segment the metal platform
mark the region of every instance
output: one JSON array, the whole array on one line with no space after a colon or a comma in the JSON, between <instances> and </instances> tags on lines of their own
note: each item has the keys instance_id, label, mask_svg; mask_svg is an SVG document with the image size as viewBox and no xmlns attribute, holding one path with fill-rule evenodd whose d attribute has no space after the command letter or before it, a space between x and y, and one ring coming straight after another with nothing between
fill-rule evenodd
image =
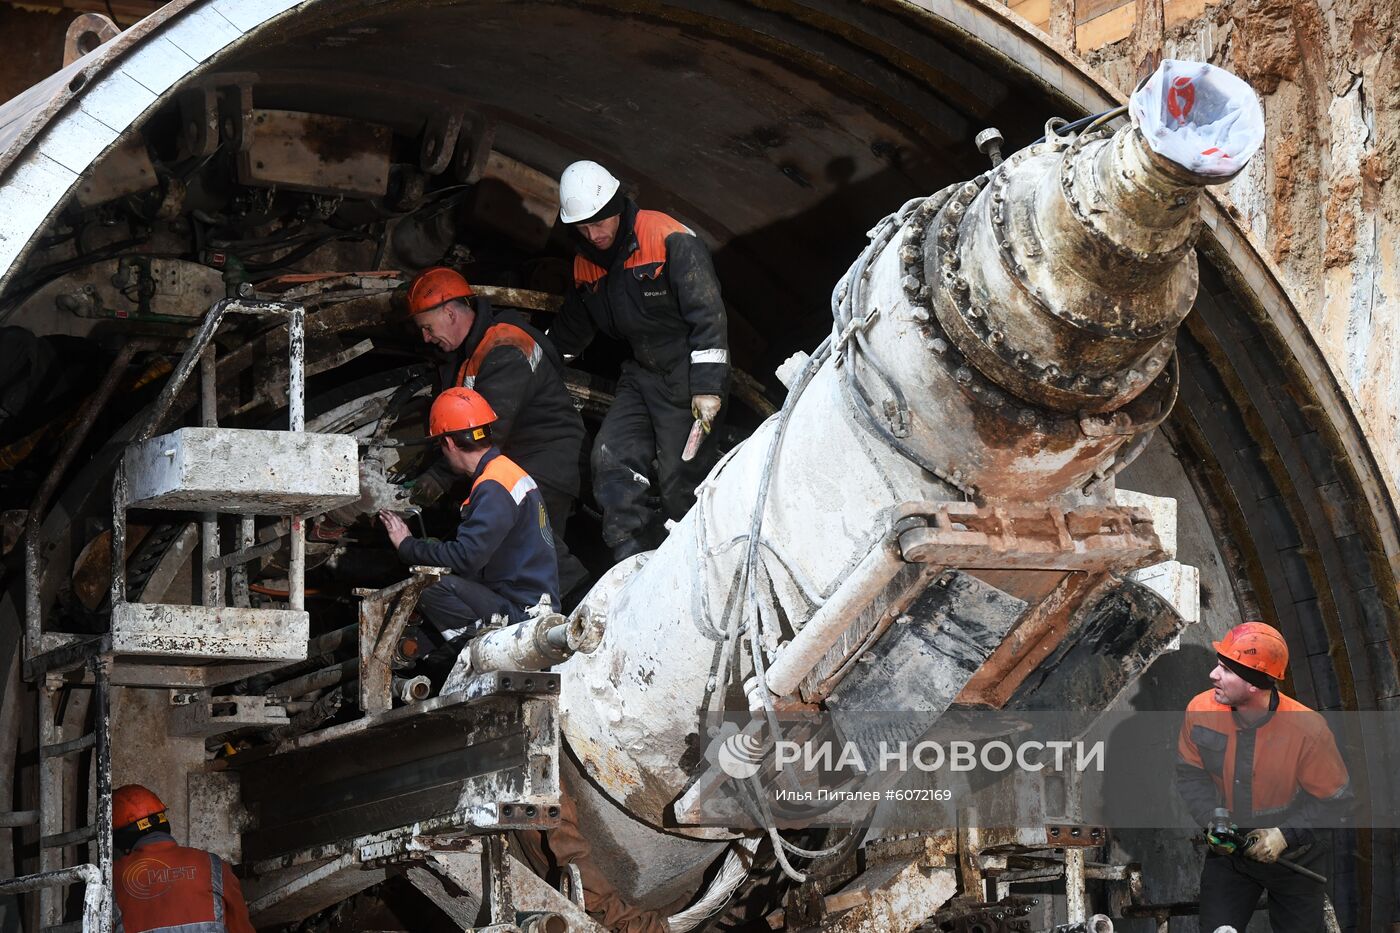
<instances>
[{"instance_id":1,"label":"metal platform","mask_svg":"<svg viewBox=\"0 0 1400 933\"><path fill-rule=\"evenodd\" d=\"M121 603L112 608L112 651L121 655L157 656L166 664L226 661L294 661L305 659L309 634L309 612L300 610Z\"/></svg>"},{"instance_id":2,"label":"metal platform","mask_svg":"<svg viewBox=\"0 0 1400 933\"><path fill-rule=\"evenodd\" d=\"M360 494L356 439L347 435L209 427L186 427L130 446L125 453L124 464L128 486L128 507L268 515L314 514L357 500Z\"/></svg>"}]
</instances>

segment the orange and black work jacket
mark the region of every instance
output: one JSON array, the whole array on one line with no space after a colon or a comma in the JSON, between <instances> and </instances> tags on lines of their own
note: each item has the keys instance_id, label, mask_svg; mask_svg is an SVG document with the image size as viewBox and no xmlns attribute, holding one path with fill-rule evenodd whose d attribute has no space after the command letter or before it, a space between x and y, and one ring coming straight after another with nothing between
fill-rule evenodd
<instances>
[{"instance_id":1,"label":"orange and black work jacket","mask_svg":"<svg viewBox=\"0 0 1400 933\"><path fill-rule=\"evenodd\" d=\"M581 241L573 267L573 286L549 335L560 352L569 358L583 351L598 331L627 342L638 365L662 377L674 401L689 405L688 397L700 394L723 395L729 376L729 351L726 313L709 251L690 229L662 212L639 210L630 199L625 202L616 248L604 253Z\"/></svg>"},{"instance_id":2,"label":"orange and black work jacket","mask_svg":"<svg viewBox=\"0 0 1400 933\"><path fill-rule=\"evenodd\" d=\"M1245 725L1232 708L1215 702L1209 689L1191 700L1179 735L1176 786L1198 826L1207 825L1216 807L1227 807L1236 823L1245 828L1280 827L1290 848L1313 842L1310 827L1324 823L1350 797L1349 776L1327 723L1319 713L1273 690L1268 716L1254 725Z\"/></svg>"},{"instance_id":3,"label":"orange and black work jacket","mask_svg":"<svg viewBox=\"0 0 1400 933\"><path fill-rule=\"evenodd\" d=\"M538 603L542 594L548 594L555 608L560 605L557 560L546 509L536 483L528 474L493 446L480 461L468 498L462 503L461 520L454 541L437 541L408 537L399 544L399 558L409 565L445 566L466 579L476 580L515 606L513 622L524 618L524 609Z\"/></svg>"},{"instance_id":4,"label":"orange and black work jacket","mask_svg":"<svg viewBox=\"0 0 1400 933\"><path fill-rule=\"evenodd\" d=\"M158 832L145 835L129 854L117 860L113 867L115 922L115 933L255 933L238 880L226 863L213 853L180 845L167 833Z\"/></svg>"},{"instance_id":5,"label":"orange and black work jacket","mask_svg":"<svg viewBox=\"0 0 1400 933\"><path fill-rule=\"evenodd\" d=\"M547 338L532 327L521 313L494 310L488 301L477 296L473 326L461 346L440 370L438 391L454 386L473 388L483 396L498 416L491 428L493 441L540 484L571 496L579 494L580 453L585 435L585 428L562 377L562 359Z\"/></svg>"}]
</instances>

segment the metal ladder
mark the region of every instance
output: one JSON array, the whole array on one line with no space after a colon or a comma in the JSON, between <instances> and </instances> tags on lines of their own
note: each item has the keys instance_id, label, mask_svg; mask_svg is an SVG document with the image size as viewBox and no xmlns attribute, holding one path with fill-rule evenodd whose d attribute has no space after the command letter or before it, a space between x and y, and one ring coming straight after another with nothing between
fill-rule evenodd
<instances>
[{"instance_id":1,"label":"metal ladder","mask_svg":"<svg viewBox=\"0 0 1400 933\"><path fill-rule=\"evenodd\" d=\"M87 933L107 933L113 923L110 887L113 859L111 826L112 790L110 742L110 656L97 653L76 666L89 669L82 682L69 683L60 669L43 672L38 684L39 810L5 814L5 827L38 826L40 872L0 882L0 895L39 891L38 928L44 931L83 931ZM94 751L92 821L87 825L67 829L65 809L68 759L89 749ZM57 721L59 695L65 689L91 687L93 731L65 741ZM64 900L59 891L77 882L85 885L81 920L63 924ZM64 865L64 855L69 847L88 845L88 860L75 865Z\"/></svg>"}]
</instances>

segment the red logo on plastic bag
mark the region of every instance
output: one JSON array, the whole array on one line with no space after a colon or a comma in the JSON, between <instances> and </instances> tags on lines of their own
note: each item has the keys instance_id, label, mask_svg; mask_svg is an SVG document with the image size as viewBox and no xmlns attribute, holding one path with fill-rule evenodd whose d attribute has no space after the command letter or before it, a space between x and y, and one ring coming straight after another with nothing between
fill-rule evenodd
<instances>
[{"instance_id":1,"label":"red logo on plastic bag","mask_svg":"<svg viewBox=\"0 0 1400 933\"><path fill-rule=\"evenodd\" d=\"M1168 91L1166 103L1168 111L1179 123L1185 123L1194 105L1195 99L1195 90L1192 78L1183 76L1174 78Z\"/></svg>"}]
</instances>

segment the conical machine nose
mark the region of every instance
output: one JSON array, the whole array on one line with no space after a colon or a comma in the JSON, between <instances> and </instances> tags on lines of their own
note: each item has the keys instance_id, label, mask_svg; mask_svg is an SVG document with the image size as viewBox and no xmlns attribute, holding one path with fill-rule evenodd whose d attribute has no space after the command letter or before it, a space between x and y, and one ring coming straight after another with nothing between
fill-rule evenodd
<instances>
[{"instance_id":1,"label":"conical machine nose","mask_svg":"<svg viewBox=\"0 0 1400 933\"><path fill-rule=\"evenodd\" d=\"M1176 330L1194 303L1199 276L1193 247L1199 232L1199 196L1204 187L1226 181L1240 170L1258 143L1246 144L1223 168L1208 157L1183 157L1170 143L1208 144L1212 134L1239 132L1241 115L1258 106L1251 93L1235 103L1216 95L1187 109L1179 100L1162 105L1169 127L1152 114L1135 110L1133 123L1112 133L1096 125L1073 137L1059 137L1048 126L1046 140L1017 153L995 167L985 188L954 194L942 208L923 244L927 281L939 283L930 298L940 324L961 351L984 375L1018 397L1056 411L1097 413L1116 410L1142 393L1163 372L1173 353Z\"/></svg>"}]
</instances>

